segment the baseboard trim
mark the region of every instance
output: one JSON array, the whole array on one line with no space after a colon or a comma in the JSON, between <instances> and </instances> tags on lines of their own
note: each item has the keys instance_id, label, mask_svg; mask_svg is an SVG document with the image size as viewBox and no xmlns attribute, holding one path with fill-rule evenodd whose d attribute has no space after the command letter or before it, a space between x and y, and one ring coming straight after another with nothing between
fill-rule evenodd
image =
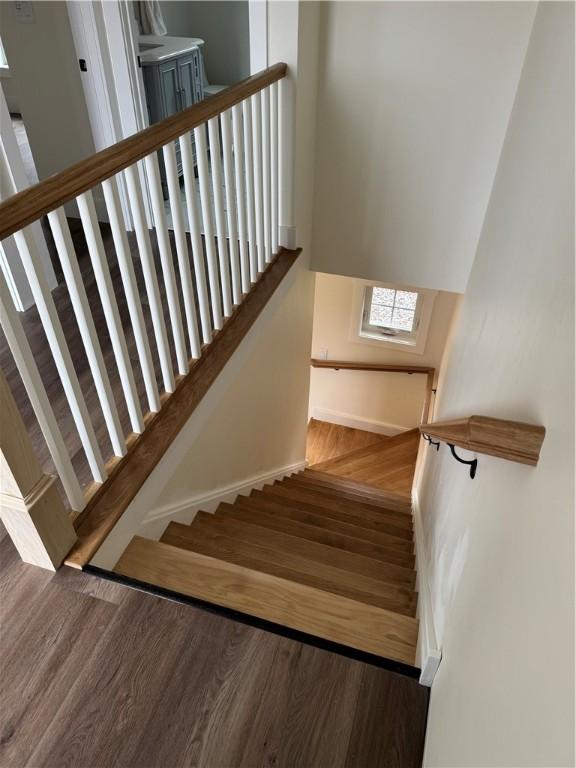
<instances>
[{"instance_id":1,"label":"baseboard trim","mask_svg":"<svg viewBox=\"0 0 576 768\"><path fill-rule=\"evenodd\" d=\"M435 627L427 560L425 553L421 511L418 494L415 488L412 493L412 498L417 581L418 597L418 604L417 613L419 621L419 629L416 656L416 664L421 670L419 681L423 686L431 687L442 657L437 638Z\"/></svg>"},{"instance_id":2,"label":"baseboard trim","mask_svg":"<svg viewBox=\"0 0 576 768\"><path fill-rule=\"evenodd\" d=\"M264 473L258 474L244 480L218 489L206 494L197 494L173 504L150 512L142 522L143 526L150 523L180 515L184 512L190 511L191 515L200 510L208 512L214 511L220 503L233 501L239 495L248 494L255 489L260 489L263 485L285 477L299 471L303 470L308 464L303 460Z\"/></svg>"},{"instance_id":3,"label":"baseboard trim","mask_svg":"<svg viewBox=\"0 0 576 768\"><path fill-rule=\"evenodd\" d=\"M411 428L380 421L359 417L343 412L314 407L311 413L311 417L318 420L338 425L389 436L395 436L409 430Z\"/></svg>"}]
</instances>

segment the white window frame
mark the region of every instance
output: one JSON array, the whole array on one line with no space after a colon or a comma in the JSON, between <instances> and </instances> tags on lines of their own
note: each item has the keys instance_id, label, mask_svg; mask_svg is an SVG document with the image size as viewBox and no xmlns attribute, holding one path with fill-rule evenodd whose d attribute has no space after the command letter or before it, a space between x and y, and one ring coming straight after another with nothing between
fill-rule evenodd
<instances>
[{"instance_id":1,"label":"white window frame","mask_svg":"<svg viewBox=\"0 0 576 768\"><path fill-rule=\"evenodd\" d=\"M427 338L437 291L387 283L359 280L355 285L350 332L350 341L390 349L400 352L411 354L424 355ZM377 332L371 333L363 329L363 319L365 308L366 288L377 287L414 292L418 294L416 317L418 325L415 333L408 334L401 332L391 335Z\"/></svg>"}]
</instances>

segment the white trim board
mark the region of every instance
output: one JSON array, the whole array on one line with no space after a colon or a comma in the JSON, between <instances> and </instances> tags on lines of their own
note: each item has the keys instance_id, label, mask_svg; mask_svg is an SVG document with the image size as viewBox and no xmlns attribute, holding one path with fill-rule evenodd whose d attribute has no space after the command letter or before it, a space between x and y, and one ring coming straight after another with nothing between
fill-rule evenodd
<instances>
[{"instance_id":1,"label":"white trim board","mask_svg":"<svg viewBox=\"0 0 576 768\"><path fill-rule=\"evenodd\" d=\"M176 522L189 525L199 511L214 513L220 504L224 502L232 503L240 495L249 495L252 490L256 489L260 490L264 485L286 477L305 468L306 462L302 461L264 473L218 489L209 493L195 495L176 503L157 510L152 510L149 514L141 523L135 534L145 538L158 540L170 522Z\"/></svg>"},{"instance_id":2,"label":"white trim board","mask_svg":"<svg viewBox=\"0 0 576 768\"><path fill-rule=\"evenodd\" d=\"M420 503L417 491L413 489L412 498L416 560L418 603L417 613L419 621L419 629L416 656L416 664L421 668L420 683L425 686L431 687L442 657L437 639L427 563L425 552Z\"/></svg>"},{"instance_id":3,"label":"white trim board","mask_svg":"<svg viewBox=\"0 0 576 768\"><path fill-rule=\"evenodd\" d=\"M317 420L352 428L384 435L389 436L396 436L412 428L356 416L346 413L317 407L313 407L309 416Z\"/></svg>"}]
</instances>

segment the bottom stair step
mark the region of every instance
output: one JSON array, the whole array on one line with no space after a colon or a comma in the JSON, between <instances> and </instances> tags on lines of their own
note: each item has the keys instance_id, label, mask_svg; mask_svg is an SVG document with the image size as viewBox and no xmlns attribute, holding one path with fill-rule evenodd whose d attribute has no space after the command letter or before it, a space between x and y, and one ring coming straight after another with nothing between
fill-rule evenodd
<instances>
[{"instance_id":1,"label":"bottom stair step","mask_svg":"<svg viewBox=\"0 0 576 768\"><path fill-rule=\"evenodd\" d=\"M122 555L114 570L118 574L244 613L334 642L414 666L418 624L417 619L282 578L160 542L134 537Z\"/></svg>"}]
</instances>

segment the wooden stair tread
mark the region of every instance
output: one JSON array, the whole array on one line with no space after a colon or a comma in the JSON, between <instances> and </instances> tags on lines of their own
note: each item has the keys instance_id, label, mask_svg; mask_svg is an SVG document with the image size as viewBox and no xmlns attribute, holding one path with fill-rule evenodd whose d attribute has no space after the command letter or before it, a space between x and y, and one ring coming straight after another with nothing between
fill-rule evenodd
<instances>
[{"instance_id":1,"label":"wooden stair tread","mask_svg":"<svg viewBox=\"0 0 576 768\"><path fill-rule=\"evenodd\" d=\"M358 649L414 666L418 623L416 619L298 583L159 542L133 537L114 569L118 574L216 604Z\"/></svg>"},{"instance_id":2,"label":"wooden stair tread","mask_svg":"<svg viewBox=\"0 0 576 768\"><path fill-rule=\"evenodd\" d=\"M348 453L323 462L315 463L311 468L318 471L324 471L324 467L337 467L343 464L349 464L357 460L364 458L369 458L377 454L385 455L386 453L398 451L419 442L420 433L418 429L412 429L390 438L387 441L357 449Z\"/></svg>"},{"instance_id":3,"label":"wooden stair tread","mask_svg":"<svg viewBox=\"0 0 576 768\"><path fill-rule=\"evenodd\" d=\"M233 518L329 546L336 547L352 553L359 554L384 562L414 568L414 558L412 547L405 546L401 548L378 541L358 538L345 534L338 530L322 527L276 513L281 507L272 502L259 503L254 498L240 497L234 505L221 504L215 514Z\"/></svg>"},{"instance_id":4,"label":"wooden stair tread","mask_svg":"<svg viewBox=\"0 0 576 768\"><path fill-rule=\"evenodd\" d=\"M409 525L401 524L395 520L391 522L383 512L366 509L353 502L324 495L314 491L302 490L299 486L279 485L263 487L262 491L252 491L252 497L268 496L284 500L286 504L312 513L318 516L332 519L376 533L389 535L401 539L412 540L411 520L407 521Z\"/></svg>"},{"instance_id":5,"label":"wooden stair tread","mask_svg":"<svg viewBox=\"0 0 576 768\"><path fill-rule=\"evenodd\" d=\"M402 537L383 532L370 527L362 526L353 521L342 519L337 513L331 514L326 510L282 496L278 496L268 493L256 492L248 498L253 502L253 507L274 512L275 515L280 516L337 532L356 538L371 541L403 551L413 552L413 545L412 538ZM245 504L243 499L240 503Z\"/></svg>"},{"instance_id":6,"label":"wooden stair tread","mask_svg":"<svg viewBox=\"0 0 576 768\"><path fill-rule=\"evenodd\" d=\"M396 494L341 476L319 471L312 468L308 468L292 476L305 479L329 488L350 493L358 494L368 499L370 503L411 516L411 503L404 495Z\"/></svg>"},{"instance_id":7,"label":"wooden stair tread","mask_svg":"<svg viewBox=\"0 0 576 768\"><path fill-rule=\"evenodd\" d=\"M410 529L412 528L412 516L403 511L391 510L384 505L373 502L369 497L350 490L328 485L320 481L299 475L293 475L288 479L280 482L288 487L297 487L302 490L315 493L324 497L327 500L344 500L353 503L357 509L367 512L370 519L381 520L388 520L391 524Z\"/></svg>"},{"instance_id":8,"label":"wooden stair tread","mask_svg":"<svg viewBox=\"0 0 576 768\"><path fill-rule=\"evenodd\" d=\"M413 588L415 581L415 571L411 568L385 562L310 540L227 516L215 515L199 511L190 526L196 526L199 522L210 521L210 525L214 526L223 531L227 536L257 543L276 549L295 553L313 562L329 564L344 571L391 583L404 585Z\"/></svg>"},{"instance_id":9,"label":"wooden stair tread","mask_svg":"<svg viewBox=\"0 0 576 768\"><path fill-rule=\"evenodd\" d=\"M209 523L196 521L190 526L171 523L163 534L161 541L241 566L273 575L366 603L414 617L416 604L414 591L402 586L394 586L366 577L354 575L325 564L312 562L294 553L227 536Z\"/></svg>"},{"instance_id":10,"label":"wooden stair tread","mask_svg":"<svg viewBox=\"0 0 576 768\"><path fill-rule=\"evenodd\" d=\"M408 501L410 500L413 479L419 443L419 430L411 430L394 437L379 445L369 446L330 460L313 465L312 470L334 475L386 490L402 496Z\"/></svg>"}]
</instances>

